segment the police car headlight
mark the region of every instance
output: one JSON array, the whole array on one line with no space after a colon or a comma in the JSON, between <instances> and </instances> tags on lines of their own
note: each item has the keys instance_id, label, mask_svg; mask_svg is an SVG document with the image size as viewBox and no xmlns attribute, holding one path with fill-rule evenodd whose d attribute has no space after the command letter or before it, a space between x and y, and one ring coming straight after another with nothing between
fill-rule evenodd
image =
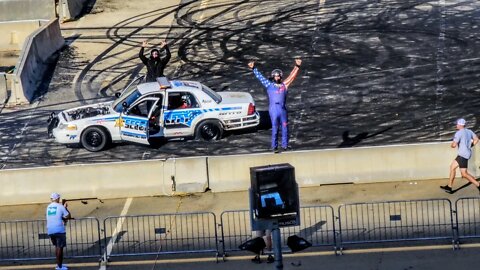
<instances>
[{"instance_id":1,"label":"police car headlight","mask_svg":"<svg viewBox=\"0 0 480 270\"><path fill-rule=\"evenodd\" d=\"M65 124L61 123L58 125L58 129L74 130L77 130L77 126L73 124Z\"/></svg>"}]
</instances>

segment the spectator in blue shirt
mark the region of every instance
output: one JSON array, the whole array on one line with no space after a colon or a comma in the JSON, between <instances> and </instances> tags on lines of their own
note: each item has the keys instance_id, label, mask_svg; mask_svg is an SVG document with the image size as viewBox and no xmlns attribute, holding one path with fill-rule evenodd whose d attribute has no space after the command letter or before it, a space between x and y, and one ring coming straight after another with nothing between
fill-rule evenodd
<instances>
[{"instance_id":1,"label":"spectator in blue shirt","mask_svg":"<svg viewBox=\"0 0 480 270\"><path fill-rule=\"evenodd\" d=\"M67 204L65 200L60 204L60 194L56 193L52 193L50 199L51 197L51 203L47 207L46 211L47 229L47 233L50 237L52 244L55 246L56 260L57 265L55 269L58 270L68 270L67 266L63 264L63 250L66 245L66 235L65 224L71 217L70 213L67 208Z\"/></svg>"},{"instance_id":2,"label":"spectator in blue shirt","mask_svg":"<svg viewBox=\"0 0 480 270\"><path fill-rule=\"evenodd\" d=\"M471 148L478 143L479 139L475 133L469 129L465 128L466 123L465 119L461 118L456 121L456 127L457 131L454 136L451 146L453 148L458 148L458 154L456 158L452 162L450 166L450 170L449 181L448 185L442 186L440 187L448 193L452 194L453 192L452 188L456 174L456 169L460 167L461 176L469 181L478 188L480 192L480 183L467 171L468 165L468 160L471 158L472 152Z\"/></svg>"}]
</instances>

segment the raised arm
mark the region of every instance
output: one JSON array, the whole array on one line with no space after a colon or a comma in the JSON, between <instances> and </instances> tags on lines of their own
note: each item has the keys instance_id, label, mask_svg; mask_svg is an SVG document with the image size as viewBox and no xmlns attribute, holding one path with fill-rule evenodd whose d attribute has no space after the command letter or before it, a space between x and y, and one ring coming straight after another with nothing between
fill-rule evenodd
<instances>
[{"instance_id":1,"label":"raised arm","mask_svg":"<svg viewBox=\"0 0 480 270\"><path fill-rule=\"evenodd\" d=\"M168 44L164 41L162 41L161 46L165 51L166 52L166 56L162 59L162 61L164 64L165 65L170 61L171 57L171 53L169 49Z\"/></svg>"},{"instance_id":2,"label":"raised arm","mask_svg":"<svg viewBox=\"0 0 480 270\"><path fill-rule=\"evenodd\" d=\"M301 66L302 60L298 59L296 59L295 62L295 66L288 77L284 81L284 83L288 89L289 86L294 80L298 74L300 66Z\"/></svg>"},{"instance_id":3,"label":"raised arm","mask_svg":"<svg viewBox=\"0 0 480 270\"><path fill-rule=\"evenodd\" d=\"M248 65L253 71L253 72L256 77L262 84L266 89L271 83L271 81L270 81L261 74L255 66L255 63L253 61L248 64Z\"/></svg>"},{"instance_id":4,"label":"raised arm","mask_svg":"<svg viewBox=\"0 0 480 270\"><path fill-rule=\"evenodd\" d=\"M142 46L139 53L139 57L144 64L147 65L148 61L148 60L144 55L144 50L147 45L148 45L147 41L143 41Z\"/></svg>"}]
</instances>

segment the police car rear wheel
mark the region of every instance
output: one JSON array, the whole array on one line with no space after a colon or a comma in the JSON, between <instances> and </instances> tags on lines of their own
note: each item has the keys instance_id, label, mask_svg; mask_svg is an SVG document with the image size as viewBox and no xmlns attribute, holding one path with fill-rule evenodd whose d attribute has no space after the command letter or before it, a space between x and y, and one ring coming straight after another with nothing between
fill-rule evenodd
<instances>
[{"instance_id":1,"label":"police car rear wheel","mask_svg":"<svg viewBox=\"0 0 480 270\"><path fill-rule=\"evenodd\" d=\"M206 141L217 140L221 139L223 133L223 129L218 121L210 120L208 120L201 123L197 126L196 133L196 138L206 140Z\"/></svg>"},{"instance_id":2,"label":"police car rear wheel","mask_svg":"<svg viewBox=\"0 0 480 270\"><path fill-rule=\"evenodd\" d=\"M82 146L89 151L94 152L100 151L104 149L106 146L108 142L108 136L106 132L101 128L97 127L88 127L83 133L81 139Z\"/></svg>"}]
</instances>

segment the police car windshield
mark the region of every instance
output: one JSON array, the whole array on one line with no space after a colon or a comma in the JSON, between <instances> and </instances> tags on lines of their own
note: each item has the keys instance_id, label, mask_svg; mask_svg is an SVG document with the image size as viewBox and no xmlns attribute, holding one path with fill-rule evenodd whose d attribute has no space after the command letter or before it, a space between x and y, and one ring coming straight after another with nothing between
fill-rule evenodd
<instances>
[{"instance_id":1,"label":"police car windshield","mask_svg":"<svg viewBox=\"0 0 480 270\"><path fill-rule=\"evenodd\" d=\"M218 105L222 100L222 97L217 93L208 87L202 84L201 83L202 89L202 91L212 98Z\"/></svg>"},{"instance_id":2,"label":"police car windshield","mask_svg":"<svg viewBox=\"0 0 480 270\"><path fill-rule=\"evenodd\" d=\"M116 100L113 105L114 110L119 113L121 113L123 110L123 104L125 101L128 105L129 106L137 100L141 95L141 93L137 90L135 88L135 90L131 92L127 92Z\"/></svg>"}]
</instances>

